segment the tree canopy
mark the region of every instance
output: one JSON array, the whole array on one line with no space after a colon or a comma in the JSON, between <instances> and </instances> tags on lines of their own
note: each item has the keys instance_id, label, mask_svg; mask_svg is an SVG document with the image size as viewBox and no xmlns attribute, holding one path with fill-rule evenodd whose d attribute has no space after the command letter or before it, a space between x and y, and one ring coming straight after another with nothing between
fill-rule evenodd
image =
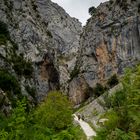
<instances>
[{"instance_id":1,"label":"tree canopy","mask_svg":"<svg viewBox=\"0 0 140 140\"><path fill-rule=\"evenodd\" d=\"M72 107L66 96L59 92L55 91L54 92L50 92L44 102L40 105L39 106L35 112L35 119L42 125L44 125L48 127L49 128L53 129L57 131L57 130L61 130L67 128L68 128L69 124L70 126L72 122Z\"/></svg>"}]
</instances>

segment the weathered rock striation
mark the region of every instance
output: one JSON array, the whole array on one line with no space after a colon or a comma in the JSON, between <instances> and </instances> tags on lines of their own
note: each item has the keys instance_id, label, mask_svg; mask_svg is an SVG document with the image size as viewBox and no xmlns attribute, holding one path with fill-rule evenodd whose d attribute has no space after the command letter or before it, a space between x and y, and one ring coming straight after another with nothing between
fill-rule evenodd
<instances>
[{"instance_id":1,"label":"weathered rock striation","mask_svg":"<svg viewBox=\"0 0 140 140\"><path fill-rule=\"evenodd\" d=\"M86 26L84 27L80 42L81 47L79 51L79 62L80 72L83 76L90 87L94 87L97 82L104 83L109 77L115 73L120 74L124 73L124 68L135 65L140 59L140 11L139 13L140 2L137 0L132 0L122 1L115 0L113 1L103 3L92 13L92 17L88 20Z\"/></svg>"},{"instance_id":2,"label":"weathered rock striation","mask_svg":"<svg viewBox=\"0 0 140 140\"><path fill-rule=\"evenodd\" d=\"M27 97L31 102L35 101L36 102L41 101L43 97L47 95L48 91L61 89L67 92L68 82L70 78L70 72L74 69L77 55L79 48L79 39L82 28L81 23L76 19L69 16L61 7L54 3L49 0L1 0L0 3L0 67L0 72L4 73L5 69L9 74L9 75L14 76L18 82L21 93L21 95L27 96ZM6 92L10 92L11 96L14 90L10 88L8 91L4 86L0 85L0 88ZM8 84L9 79L5 82ZM17 98L17 95L12 98ZM0 81L2 78L0 76ZM4 76L7 77L7 75Z\"/></svg>"},{"instance_id":3,"label":"weathered rock striation","mask_svg":"<svg viewBox=\"0 0 140 140\"><path fill-rule=\"evenodd\" d=\"M140 58L140 4L139 0L111 0L108 2L103 3L98 7L93 9L91 18L87 22L86 26L82 28L81 23L76 19L71 17L59 6L49 0L1 0L0 3L0 91L5 94L1 96L2 100L6 95L6 99L10 104L23 96L26 96L30 102L34 104L43 99L50 90L61 90L70 97L70 99L75 105L79 104L89 97L92 92L92 88L98 83L104 84L109 77L115 73L121 75L126 67L131 67L139 62Z\"/></svg>"},{"instance_id":4,"label":"weathered rock striation","mask_svg":"<svg viewBox=\"0 0 140 140\"><path fill-rule=\"evenodd\" d=\"M87 85L92 88L96 87L96 83L100 83L104 85L108 79L114 74L118 75L123 74L125 67L131 67L139 63L140 57L140 0L110 0L109 2L101 3L97 8L93 8L91 11L92 17L88 19L87 23L83 29L80 40L80 47L78 55L77 64L75 68L75 75L76 78L70 82L74 84L77 78L78 82L79 77L82 77L84 82L80 87ZM75 97L81 93L82 95L83 93L82 87L78 92L76 87L75 89L72 89L73 97L70 92L70 95L75 101ZM88 93L90 88L87 88L88 90L83 92L89 94ZM81 101L85 100L83 97ZM71 92L71 84L70 85L70 90ZM77 101L79 101L78 99L77 97Z\"/></svg>"}]
</instances>

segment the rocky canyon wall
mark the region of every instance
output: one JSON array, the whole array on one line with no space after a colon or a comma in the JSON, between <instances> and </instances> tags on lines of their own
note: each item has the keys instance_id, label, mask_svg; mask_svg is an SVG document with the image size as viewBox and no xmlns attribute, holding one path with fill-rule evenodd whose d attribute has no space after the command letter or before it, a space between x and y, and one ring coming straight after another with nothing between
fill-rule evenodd
<instances>
[{"instance_id":1,"label":"rocky canyon wall","mask_svg":"<svg viewBox=\"0 0 140 140\"><path fill-rule=\"evenodd\" d=\"M13 103L21 97L26 96L31 103L36 103L43 99L47 94L50 90L57 90L61 89L63 91L68 92L68 86L67 82L70 78L70 72L74 69L77 55L80 46L79 43L80 34L82 30L81 23L76 19L69 16L61 7L54 3L49 0L1 0L0 3L0 75L0 83L1 93L5 93L1 95L0 100L3 102L1 106L2 108L6 108L7 100L9 100L9 104ZM13 89L15 85L19 88L17 92ZM5 83L12 88L4 86ZM9 98L5 98L5 94ZM15 81L11 80L14 79ZM1 76L4 75L4 77ZM5 79L5 81L2 80Z\"/></svg>"},{"instance_id":2,"label":"rocky canyon wall","mask_svg":"<svg viewBox=\"0 0 140 140\"><path fill-rule=\"evenodd\" d=\"M76 105L79 104L88 98L92 92L92 88L95 88L96 83L100 83L104 84L109 77L114 74L123 74L125 67L131 67L139 63L140 57L140 4L139 0L111 0L108 2L103 3L98 7L93 9L91 18L88 20L86 25L82 28L81 23L76 19L71 17L59 6L49 0L1 0L0 3L0 94L1 108L7 110L7 106L11 105L23 96L27 97L31 104L35 104L42 100L50 90L60 90L67 94L72 102Z\"/></svg>"},{"instance_id":3,"label":"rocky canyon wall","mask_svg":"<svg viewBox=\"0 0 140 140\"><path fill-rule=\"evenodd\" d=\"M85 82L81 85L81 94L83 94L82 86L87 85L92 88L95 87L97 83L105 84L108 78L109 78L114 74L121 75L126 67L132 67L138 63L140 59L140 0L112 0L108 2L101 3L99 7L95 8L93 7L91 11L92 17L88 19L87 23L83 29L80 40L80 46L77 63L78 62L77 68L79 73L76 77L72 82L75 83L76 79L79 80L79 77L83 77ZM78 93L76 88L70 95L73 93L73 97L75 100L75 96L76 92L79 96L79 90ZM86 94L89 90L83 92ZM78 97L77 100L78 103ZM70 86L71 88L71 83Z\"/></svg>"}]
</instances>

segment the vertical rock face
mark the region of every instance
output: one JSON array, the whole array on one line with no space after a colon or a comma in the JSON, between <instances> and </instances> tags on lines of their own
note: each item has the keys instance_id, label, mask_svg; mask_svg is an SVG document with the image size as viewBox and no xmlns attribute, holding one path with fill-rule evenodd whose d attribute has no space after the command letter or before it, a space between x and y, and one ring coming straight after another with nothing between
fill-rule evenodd
<instances>
[{"instance_id":1,"label":"vertical rock face","mask_svg":"<svg viewBox=\"0 0 140 140\"><path fill-rule=\"evenodd\" d=\"M88 98L89 98L90 92L89 87L87 83L83 77L77 77L79 78L74 78L69 84L69 97L72 103L76 105L77 105L84 101Z\"/></svg>"},{"instance_id":2,"label":"vertical rock face","mask_svg":"<svg viewBox=\"0 0 140 140\"><path fill-rule=\"evenodd\" d=\"M79 40L80 34L82 29L81 24L77 19L71 17L60 7L57 4L53 3L49 0L0 0L0 26L2 30L4 25L6 32L0 32L0 70L6 70L13 76L18 80L21 90L22 95L28 96L29 100L37 99L37 101L41 100L46 95L49 90L54 90L58 89L67 90L67 82L70 78L70 73L73 69L75 65L77 53L79 48ZM26 72L22 70L26 68ZM30 71L30 77L28 74Z\"/></svg>"},{"instance_id":3,"label":"vertical rock face","mask_svg":"<svg viewBox=\"0 0 140 140\"><path fill-rule=\"evenodd\" d=\"M70 98L74 104L78 104L85 100L89 96L91 88L94 87L97 82L104 83L113 73L122 74L125 67L135 65L140 59L140 4L139 0L129 0L125 1L119 0L112 0L109 2L102 3L97 9L92 10L92 16L88 21L82 32L81 23L76 19L69 16L62 8L48 0L0 0L0 75L0 90L2 94L1 99L6 97L6 102L13 103L10 101L14 100L23 95L28 97L29 101L34 102L40 101L51 90L56 90L60 89L70 96ZM5 86L5 83L10 86ZM16 88L12 88L14 85Z\"/></svg>"},{"instance_id":4,"label":"vertical rock face","mask_svg":"<svg viewBox=\"0 0 140 140\"><path fill-rule=\"evenodd\" d=\"M79 56L80 66L80 71L84 77L86 81L90 86L90 87L94 87L97 82L104 83L106 79L110 77L113 73L122 74L126 67L135 65L140 59L140 12L139 14L140 8L140 4L139 0L116 1L106 2L102 4L92 13L92 17L88 20L87 25L84 27L81 39L80 38L81 47Z\"/></svg>"}]
</instances>

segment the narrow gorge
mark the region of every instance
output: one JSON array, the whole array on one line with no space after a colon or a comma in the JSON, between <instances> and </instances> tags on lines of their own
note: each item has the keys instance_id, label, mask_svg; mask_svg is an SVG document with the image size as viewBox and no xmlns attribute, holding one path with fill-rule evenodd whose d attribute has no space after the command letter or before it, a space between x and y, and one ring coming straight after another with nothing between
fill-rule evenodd
<instances>
[{"instance_id":1,"label":"narrow gorge","mask_svg":"<svg viewBox=\"0 0 140 140\"><path fill-rule=\"evenodd\" d=\"M92 101L101 95L100 92L96 93L97 87L101 89L101 92L108 90L118 83L115 79L122 77L126 68L133 68L140 63L140 0L111 0L100 4L97 8L92 7L88 10L91 16L87 21L86 25L82 27L82 25L78 19L70 17L63 8L49 0L0 0L0 108L1 112L8 117L11 111L16 105L17 100L21 100L24 96L27 100L29 109L36 106L46 98L49 92L54 91L59 91L66 95L73 105L73 106L78 107L86 101L92 100ZM115 78L114 83L108 82L112 77Z\"/></svg>"}]
</instances>

